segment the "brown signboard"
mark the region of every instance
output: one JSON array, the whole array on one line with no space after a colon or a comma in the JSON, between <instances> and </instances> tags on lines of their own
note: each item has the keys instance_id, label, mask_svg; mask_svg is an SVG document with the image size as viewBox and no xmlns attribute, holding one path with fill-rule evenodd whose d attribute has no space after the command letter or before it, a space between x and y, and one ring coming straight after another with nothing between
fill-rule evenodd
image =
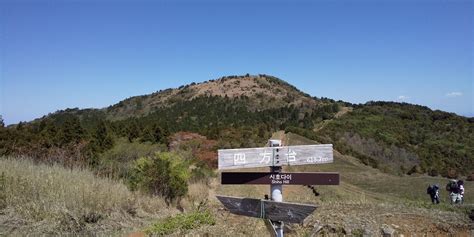
<instances>
[{"instance_id":1,"label":"brown signboard","mask_svg":"<svg viewBox=\"0 0 474 237\"><path fill-rule=\"evenodd\" d=\"M302 223L306 217L310 215L317 207L313 205L291 203L285 202L276 202L268 200L264 200L249 198L243 198L226 196L216 195L217 199L225 206L228 211L234 214L252 217L267 219L274 221L281 221L289 223Z\"/></svg>"},{"instance_id":2,"label":"brown signboard","mask_svg":"<svg viewBox=\"0 0 474 237\"><path fill-rule=\"evenodd\" d=\"M276 173L254 172L223 172L221 175L221 184L231 185L234 184L258 184L256 185L264 184L266 185L271 184L294 185L339 185L339 173L324 173L326 172L308 173L303 172L301 173L282 173L284 172Z\"/></svg>"}]
</instances>

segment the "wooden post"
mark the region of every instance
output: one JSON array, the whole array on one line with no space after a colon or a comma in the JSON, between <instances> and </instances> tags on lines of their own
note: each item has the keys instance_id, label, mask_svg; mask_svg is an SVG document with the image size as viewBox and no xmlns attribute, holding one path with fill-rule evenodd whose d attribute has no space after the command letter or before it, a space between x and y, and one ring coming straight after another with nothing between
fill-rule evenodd
<instances>
[{"instance_id":1,"label":"wooden post","mask_svg":"<svg viewBox=\"0 0 474 237\"><path fill-rule=\"evenodd\" d=\"M281 184L271 184L270 189L271 199L276 202L281 202L283 201L282 190L283 185ZM274 226L275 232L277 237L283 237L283 222L279 221L278 221L273 222L272 220L272 225ZM281 145L281 140L269 140L269 146L272 147L280 147ZM274 163L270 168L270 172L275 173L280 173L281 171L281 165L279 166L275 166L276 164ZM279 156L278 151L273 150L273 161L275 162L275 160L279 160Z\"/></svg>"}]
</instances>

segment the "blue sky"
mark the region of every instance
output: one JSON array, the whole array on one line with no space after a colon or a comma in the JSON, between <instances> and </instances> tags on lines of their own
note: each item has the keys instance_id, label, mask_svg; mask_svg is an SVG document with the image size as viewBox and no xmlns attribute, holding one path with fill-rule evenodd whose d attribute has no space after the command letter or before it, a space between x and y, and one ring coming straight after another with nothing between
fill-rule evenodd
<instances>
[{"instance_id":1,"label":"blue sky","mask_svg":"<svg viewBox=\"0 0 474 237\"><path fill-rule=\"evenodd\" d=\"M130 96L150 93L158 90L216 78L227 75L254 74L264 73L276 76L285 80L311 95L361 103L372 100L403 101L474 117L473 92L474 25L473 18L473 1L384 0L342 1L132 1L39 1L16 1L0 0L0 113L7 124L28 121L59 109L72 108L106 107Z\"/></svg>"}]
</instances>

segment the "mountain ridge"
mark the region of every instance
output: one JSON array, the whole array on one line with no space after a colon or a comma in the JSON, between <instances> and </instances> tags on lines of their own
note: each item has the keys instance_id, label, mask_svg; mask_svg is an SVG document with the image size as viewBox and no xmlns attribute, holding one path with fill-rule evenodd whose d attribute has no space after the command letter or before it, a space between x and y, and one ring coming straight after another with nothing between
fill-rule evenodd
<instances>
[{"instance_id":1,"label":"mountain ridge","mask_svg":"<svg viewBox=\"0 0 474 237\"><path fill-rule=\"evenodd\" d=\"M291 102L294 97L298 96L305 98L304 102L309 103L314 103L314 100L336 102L335 100L327 98L312 96L300 90L282 79L269 75L264 74L252 75L248 74L241 75L224 76L217 79L212 79L200 82L193 82L179 87L162 89L151 93L133 96L124 99L114 104L100 108L69 108L58 110L43 117L53 114L65 112L71 113L82 112L96 112L105 113L107 118L111 119L124 118L136 116L143 116L161 107L165 107L170 105L181 99L188 100L201 96L217 96L233 98L239 97L242 95L256 99L257 96L270 97L273 95L267 90L269 85L276 85L277 87L271 91L282 92L281 85L291 96L275 96L278 100L272 104L268 104L262 103L261 98L255 109L262 109L264 105L269 108L280 107L290 104L298 105L302 100ZM432 109L424 105L410 103L406 102L388 101L381 101L373 100L358 104L337 100L339 103L348 105L348 107L369 105L373 103L387 103L417 106L424 109L446 113L470 119L474 117L436 109ZM249 89L255 91L242 91L242 88ZM255 79L256 83L248 82ZM31 121L34 121L42 118L38 118ZM235 89L241 87L239 91ZM276 103L280 103L279 107Z\"/></svg>"},{"instance_id":2,"label":"mountain ridge","mask_svg":"<svg viewBox=\"0 0 474 237\"><path fill-rule=\"evenodd\" d=\"M135 141L157 143L166 143L169 136L180 131L194 132L218 141L217 147L222 148L255 147L263 145L272 133L279 130L284 130L308 137L319 142L334 143L340 151L353 155L367 164L389 172L402 173L429 173L433 175L455 176L465 174L474 169L473 161L474 119L429 108L425 106L394 102L378 102L370 101L364 104L356 104L324 98L312 97L279 78L262 74L261 75L230 76L199 83L193 83L176 88L167 89L150 94L128 98L108 107L100 109L70 109L62 110L26 124L22 123L4 130L20 142L5 136L3 154L36 154L30 150L34 147L46 155L52 147L70 150L78 144L84 144L86 148L92 145L92 154L103 152L113 146L113 141L125 137L131 142Z\"/></svg>"}]
</instances>

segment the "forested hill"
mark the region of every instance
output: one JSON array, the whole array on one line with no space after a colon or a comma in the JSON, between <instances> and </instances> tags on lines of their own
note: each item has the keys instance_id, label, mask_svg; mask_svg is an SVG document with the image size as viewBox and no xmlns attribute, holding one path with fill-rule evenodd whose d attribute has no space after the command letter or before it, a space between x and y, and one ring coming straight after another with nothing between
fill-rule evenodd
<instances>
[{"instance_id":1,"label":"forested hill","mask_svg":"<svg viewBox=\"0 0 474 237\"><path fill-rule=\"evenodd\" d=\"M271 108L278 108L293 105L298 105L303 104L308 107L314 106L317 102L307 94L303 93L293 86L278 78L263 74L253 76L248 74L244 76L228 76L200 83L193 83L179 87L180 88L162 90L148 95L137 96L129 98L107 108L103 110L112 119L122 118L145 115L164 107L169 107L178 103L192 100L201 97L213 97L215 96L233 99L247 99L246 108L253 111L258 110L263 110Z\"/></svg>"},{"instance_id":2,"label":"forested hill","mask_svg":"<svg viewBox=\"0 0 474 237\"><path fill-rule=\"evenodd\" d=\"M353 155L367 164L385 171L401 173L427 173L434 176L439 175L447 177L455 177L460 174L469 174L474 172L474 118L468 118L441 111L434 111L426 107L404 103L384 102L369 102L362 105L353 105L353 111L337 119L330 120L316 132L306 132L306 136L322 141L334 143L336 148L343 153ZM301 129L289 128L289 130L304 133Z\"/></svg>"},{"instance_id":3,"label":"forested hill","mask_svg":"<svg viewBox=\"0 0 474 237\"><path fill-rule=\"evenodd\" d=\"M286 82L273 76L253 75L223 77L219 79L161 91L148 95L132 97L106 108L81 110L77 109L62 110L34 121L0 129L0 155L27 155L38 159L97 166L102 163L103 154L124 145L124 141L131 144L156 145L168 147L171 135L181 131L198 133L216 141L213 148L252 147L263 145L273 132L281 130L297 133L320 142L331 142L343 153L355 156L365 163L389 172L441 174L447 176L471 173L474 169L473 119L414 105L389 102L372 102L360 105L309 96Z\"/></svg>"}]
</instances>

